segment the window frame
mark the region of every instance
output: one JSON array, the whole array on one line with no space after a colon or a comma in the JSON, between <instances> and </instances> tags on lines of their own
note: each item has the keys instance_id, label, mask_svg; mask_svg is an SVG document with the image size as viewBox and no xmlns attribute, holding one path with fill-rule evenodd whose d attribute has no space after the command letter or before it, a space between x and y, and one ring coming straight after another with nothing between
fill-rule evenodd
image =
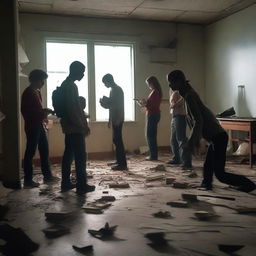
<instances>
[{"instance_id":1,"label":"window frame","mask_svg":"<svg viewBox=\"0 0 256 256\"><path fill-rule=\"evenodd\" d=\"M109 122L104 120L96 121L96 97L95 74L95 54L94 47L95 45L118 46L127 46L131 47L131 55L130 53L131 63L132 67L131 68L132 95L133 99L135 95L135 63L136 43L133 41L126 41L101 39L101 40L98 39L74 38L50 37L46 37L44 41L44 66L47 71L47 52L46 45L48 42L57 43L82 44L87 44L87 55L85 77L82 79L87 79L88 88L87 89L88 97L87 102L87 106L86 110L90 112L90 122L103 123ZM130 123L136 122L136 116L135 105L134 101L133 101L132 112L132 120L126 120L123 122L132 122ZM48 93L48 86L45 87L46 102L48 101L47 97Z\"/></svg>"}]
</instances>

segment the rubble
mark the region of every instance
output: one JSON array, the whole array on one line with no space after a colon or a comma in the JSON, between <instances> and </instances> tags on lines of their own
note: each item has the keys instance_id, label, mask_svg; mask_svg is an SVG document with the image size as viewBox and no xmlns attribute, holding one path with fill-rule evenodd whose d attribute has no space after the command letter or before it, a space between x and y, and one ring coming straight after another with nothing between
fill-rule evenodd
<instances>
[{"instance_id":1,"label":"rubble","mask_svg":"<svg viewBox=\"0 0 256 256\"><path fill-rule=\"evenodd\" d=\"M165 175L158 175L156 176L149 176L146 178L146 182L154 181L163 179L164 177L165 179Z\"/></svg>"},{"instance_id":2,"label":"rubble","mask_svg":"<svg viewBox=\"0 0 256 256\"><path fill-rule=\"evenodd\" d=\"M173 185L174 188L179 188L184 189L188 187L188 183L184 182L174 182Z\"/></svg>"},{"instance_id":3,"label":"rubble","mask_svg":"<svg viewBox=\"0 0 256 256\"><path fill-rule=\"evenodd\" d=\"M153 216L159 218L163 218L167 219L172 217L169 211L164 211L166 212L162 211L160 211L155 213L154 212Z\"/></svg>"},{"instance_id":4,"label":"rubble","mask_svg":"<svg viewBox=\"0 0 256 256\"><path fill-rule=\"evenodd\" d=\"M197 195L192 194L182 193L182 198L187 201L193 202L197 202L198 201L197 196Z\"/></svg>"},{"instance_id":5,"label":"rubble","mask_svg":"<svg viewBox=\"0 0 256 256\"><path fill-rule=\"evenodd\" d=\"M109 183L109 188L128 188L131 186L127 183L111 183L110 185Z\"/></svg>"},{"instance_id":6,"label":"rubble","mask_svg":"<svg viewBox=\"0 0 256 256\"><path fill-rule=\"evenodd\" d=\"M233 245L219 244L218 247L219 250L229 254L233 253L243 248L245 246L243 245Z\"/></svg>"},{"instance_id":7,"label":"rubble","mask_svg":"<svg viewBox=\"0 0 256 256\"><path fill-rule=\"evenodd\" d=\"M173 207L184 208L188 207L188 203L185 201L171 201L173 202L168 202L165 204L172 206Z\"/></svg>"},{"instance_id":8,"label":"rubble","mask_svg":"<svg viewBox=\"0 0 256 256\"><path fill-rule=\"evenodd\" d=\"M167 244L167 240L163 237L165 237L165 233L163 232L156 232L152 233L148 233L144 235L147 238L155 245L165 245Z\"/></svg>"},{"instance_id":9,"label":"rubble","mask_svg":"<svg viewBox=\"0 0 256 256\"><path fill-rule=\"evenodd\" d=\"M83 209L86 213L97 214L102 214L103 212L103 210L101 208L93 206L87 206L83 207Z\"/></svg>"},{"instance_id":10,"label":"rubble","mask_svg":"<svg viewBox=\"0 0 256 256\"><path fill-rule=\"evenodd\" d=\"M166 169L165 165L161 164L157 165L156 167L150 168L150 170L161 171L166 171Z\"/></svg>"},{"instance_id":11,"label":"rubble","mask_svg":"<svg viewBox=\"0 0 256 256\"><path fill-rule=\"evenodd\" d=\"M211 218L215 216L213 214L206 211L197 211L193 214L197 217L196 218L202 221L206 221L211 219Z\"/></svg>"},{"instance_id":12,"label":"rubble","mask_svg":"<svg viewBox=\"0 0 256 256\"><path fill-rule=\"evenodd\" d=\"M82 247L78 247L74 245L72 246L74 250L82 254L87 255L87 254L92 252L93 250L93 246L91 245Z\"/></svg>"},{"instance_id":13,"label":"rubble","mask_svg":"<svg viewBox=\"0 0 256 256\"><path fill-rule=\"evenodd\" d=\"M75 213L69 212L46 212L45 215L47 221L52 222L60 222L69 218L73 217L73 214Z\"/></svg>"},{"instance_id":14,"label":"rubble","mask_svg":"<svg viewBox=\"0 0 256 256\"><path fill-rule=\"evenodd\" d=\"M189 179L190 178L194 178L198 177L197 173L194 171L192 171L192 172L188 174Z\"/></svg>"},{"instance_id":15,"label":"rubble","mask_svg":"<svg viewBox=\"0 0 256 256\"><path fill-rule=\"evenodd\" d=\"M166 179L166 184L169 185L173 184L173 182L177 179L168 177Z\"/></svg>"},{"instance_id":16,"label":"rubble","mask_svg":"<svg viewBox=\"0 0 256 256\"><path fill-rule=\"evenodd\" d=\"M59 237L67 234L70 233L70 229L59 225L56 225L48 228L46 228L42 230L46 237L50 239Z\"/></svg>"},{"instance_id":17,"label":"rubble","mask_svg":"<svg viewBox=\"0 0 256 256\"><path fill-rule=\"evenodd\" d=\"M107 195L109 196L103 196L98 200L101 201L107 201L108 203L108 201L112 202L116 200L117 199L113 196Z\"/></svg>"},{"instance_id":18,"label":"rubble","mask_svg":"<svg viewBox=\"0 0 256 256\"><path fill-rule=\"evenodd\" d=\"M0 246L0 252L4 253L3 254L3 255L12 256L16 255L25 256L39 249L39 244L36 243L31 240L24 232L21 228L15 228L7 224L3 224L1 225L0 226L0 239L4 240L6 242L4 245Z\"/></svg>"},{"instance_id":19,"label":"rubble","mask_svg":"<svg viewBox=\"0 0 256 256\"><path fill-rule=\"evenodd\" d=\"M107 222L104 227L98 230L90 230L89 228L88 233L89 233L93 236L99 239L102 239L113 236L115 231L116 231L117 225L115 226L110 227L108 223L109 222Z\"/></svg>"}]
</instances>

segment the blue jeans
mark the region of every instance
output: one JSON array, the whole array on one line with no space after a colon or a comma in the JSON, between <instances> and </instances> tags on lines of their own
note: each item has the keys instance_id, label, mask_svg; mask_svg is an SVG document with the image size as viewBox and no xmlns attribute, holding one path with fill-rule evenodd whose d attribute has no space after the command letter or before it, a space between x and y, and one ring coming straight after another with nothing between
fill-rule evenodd
<instances>
[{"instance_id":1,"label":"blue jeans","mask_svg":"<svg viewBox=\"0 0 256 256\"><path fill-rule=\"evenodd\" d=\"M77 189L83 189L85 188L87 183L86 176L86 162L85 141L85 134L75 133L73 134L66 134L65 137L65 149L64 154L62 160L62 186L64 186L70 184L71 165L74 157L75 161L76 177L77 181L76 185Z\"/></svg>"},{"instance_id":2,"label":"blue jeans","mask_svg":"<svg viewBox=\"0 0 256 256\"><path fill-rule=\"evenodd\" d=\"M185 166L188 167L192 166L192 155L185 146L187 142L186 131L186 116L184 115L176 115L172 117L171 126L171 147L173 155L173 161L178 162L176 163L181 163Z\"/></svg>"},{"instance_id":3,"label":"blue jeans","mask_svg":"<svg viewBox=\"0 0 256 256\"><path fill-rule=\"evenodd\" d=\"M27 140L25 153L24 158L24 179L27 183L32 181L33 171L33 158L35 154L37 148L37 146L39 151L40 157L41 167L44 178L48 178L52 176L50 167L49 158L49 149L48 142L45 130L42 124L40 126L30 129L25 129L26 136Z\"/></svg>"},{"instance_id":4,"label":"blue jeans","mask_svg":"<svg viewBox=\"0 0 256 256\"><path fill-rule=\"evenodd\" d=\"M158 158L157 138L157 127L158 123L160 120L160 113L156 114L148 115L147 118L146 135L150 153L150 159L152 159L157 160Z\"/></svg>"}]
</instances>

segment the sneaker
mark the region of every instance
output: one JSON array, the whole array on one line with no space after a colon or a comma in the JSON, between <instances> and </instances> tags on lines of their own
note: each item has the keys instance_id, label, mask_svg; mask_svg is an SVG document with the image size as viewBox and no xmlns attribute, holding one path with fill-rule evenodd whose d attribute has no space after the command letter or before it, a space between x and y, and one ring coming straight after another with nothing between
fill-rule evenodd
<instances>
[{"instance_id":1,"label":"sneaker","mask_svg":"<svg viewBox=\"0 0 256 256\"><path fill-rule=\"evenodd\" d=\"M199 190L204 191L212 190L212 188L213 190L212 185L207 185L203 183L199 186L201 187L196 188Z\"/></svg>"},{"instance_id":2,"label":"sneaker","mask_svg":"<svg viewBox=\"0 0 256 256\"><path fill-rule=\"evenodd\" d=\"M41 186L39 185L41 184L33 181L33 180L31 181L24 181L24 185L23 188L25 189L29 189L37 187Z\"/></svg>"},{"instance_id":3,"label":"sneaker","mask_svg":"<svg viewBox=\"0 0 256 256\"><path fill-rule=\"evenodd\" d=\"M166 164L175 165L179 165L180 163L180 162L173 159L167 162L166 163Z\"/></svg>"},{"instance_id":4,"label":"sneaker","mask_svg":"<svg viewBox=\"0 0 256 256\"><path fill-rule=\"evenodd\" d=\"M181 170L193 170L193 166L192 165L190 166L182 165L181 168Z\"/></svg>"},{"instance_id":5,"label":"sneaker","mask_svg":"<svg viewBox=\"0 0 256 256\"><path fill-rule=\"evenodd\" d=\"M128 169L127 166L115 165L116 166L112 166L111 169L114 170L118 170L122 171L123 170L127 170Z\"/></svg>"},{"instance_id":6,"label":"sneaker","mask_svg":"<svg viewBox=\"0 0 256 256\"><path fill-rule=\"evenodd\" d=\"M54 176L49 176L51 177L44 177L43 181L45 181L43 182L47 184L48 183L53 183L59 181L59 178Z\"/></svg>"},{"instance_id":7,"label":"sneaker","mask_svg":"<svg viewBox=\"0 0 256 256\"><path fill-rule=\"evenodd\" d=\"M75 188L76 188L76 184L70 183L69 184L61 185L61 192L66 192Z\"/></svg>"},{"instance_id":8,"label":"sneaker","mask_svg":"<svg viewBox=\"0 0 256 256\"><path fill-rule=\"evenodd\" d=\"M111 162L106 164L108 165L106 166L111 166L119 164L116 162Z\"/></svg>"},{"instance_id":9,"label":"sneaker","mask_svg":"<svg viewBox=\"0 0 256 256\"><path fill-rule=\"evenodd\" d=\"M147 161L158 161L158 159L157 158L147 157L144 159Z\"/></svg>"},{"instance_id":10,"label":"sneaker","mask_svg":"<svg viewBox=\"0 0 256 256\"><path fill-rule=\"evenodd\" d=\"M93 185L86 185L86 187L82 189L77 189L76 192L79 196L80 195L90 192L93 192L95 190L95 186Z\"/></svg>"}]
</instances>

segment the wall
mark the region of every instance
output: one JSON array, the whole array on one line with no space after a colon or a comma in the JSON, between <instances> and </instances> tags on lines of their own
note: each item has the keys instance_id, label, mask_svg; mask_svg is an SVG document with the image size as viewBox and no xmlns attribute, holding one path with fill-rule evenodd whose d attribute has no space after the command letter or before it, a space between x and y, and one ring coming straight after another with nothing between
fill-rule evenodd
<instances>
[{"instance_id":1,"label":"wall","mask_svg":"<svg viewBox=\"0 0 256 256\"><path fill-rule=\"evenodd\" d=\"M206 100L209 106L216 112L220 112L232 106L234 106L238 116L242 116L246 117L251 116L256 117L255 85L256 77L256 29L256 4L243 10L205 28L206 34ZM238 85L244 85L244 91L238 89Z\"/></svg>"},{"instance_id":2,"label":"wall","mask_svg":"<svg viewBox=\"0 0 256 256\"><path fill-rule=\"evenodd\" d=\"M151 75L157 76L161 83L164 91L164 98L168 99L169 89L165 78L167 73L176 68L183 69L194 86L203 97L204 93L204 55L203 32L202 26L181 24L177 25L173 23L106 19L86 18L54 16L46 15L21 14L20 17L21 30L25 48L27 54L30 62L24 69L24 73L28 73L35 68L45 68L45 62L44 41L46 37L62 38L95 39L125 41L131 41L136 43L135 64L135 98L147 97L149 92L145 83L145 78ZM123 133L126 150L133 151L142 145L146 145L144 134L144 114L136 105L136 122L125 123ZM92 132L91 136L87 140L87 152L107 152L112 151L111 132L107 127L107 123L98 123L94 122L90 124ZM151 63L149 56L149 45L165 46L175 37L177 37L177 62L167 64ZM170 124L168 106L168 102L166 101L161 105L162 113L162 117L159 126L158 142L159 146L169 146L169 130ZM63 149L63 136L59 127L56 123L50 131L49 136L50 152L52 156L58 156L62 155ZM22 92L27 84L26 79L21 78ZM23 149L24 147L24 133L23 135ZM43 90L43 95L45 98L45 93Z\"/></svg>"}]
</instances>

